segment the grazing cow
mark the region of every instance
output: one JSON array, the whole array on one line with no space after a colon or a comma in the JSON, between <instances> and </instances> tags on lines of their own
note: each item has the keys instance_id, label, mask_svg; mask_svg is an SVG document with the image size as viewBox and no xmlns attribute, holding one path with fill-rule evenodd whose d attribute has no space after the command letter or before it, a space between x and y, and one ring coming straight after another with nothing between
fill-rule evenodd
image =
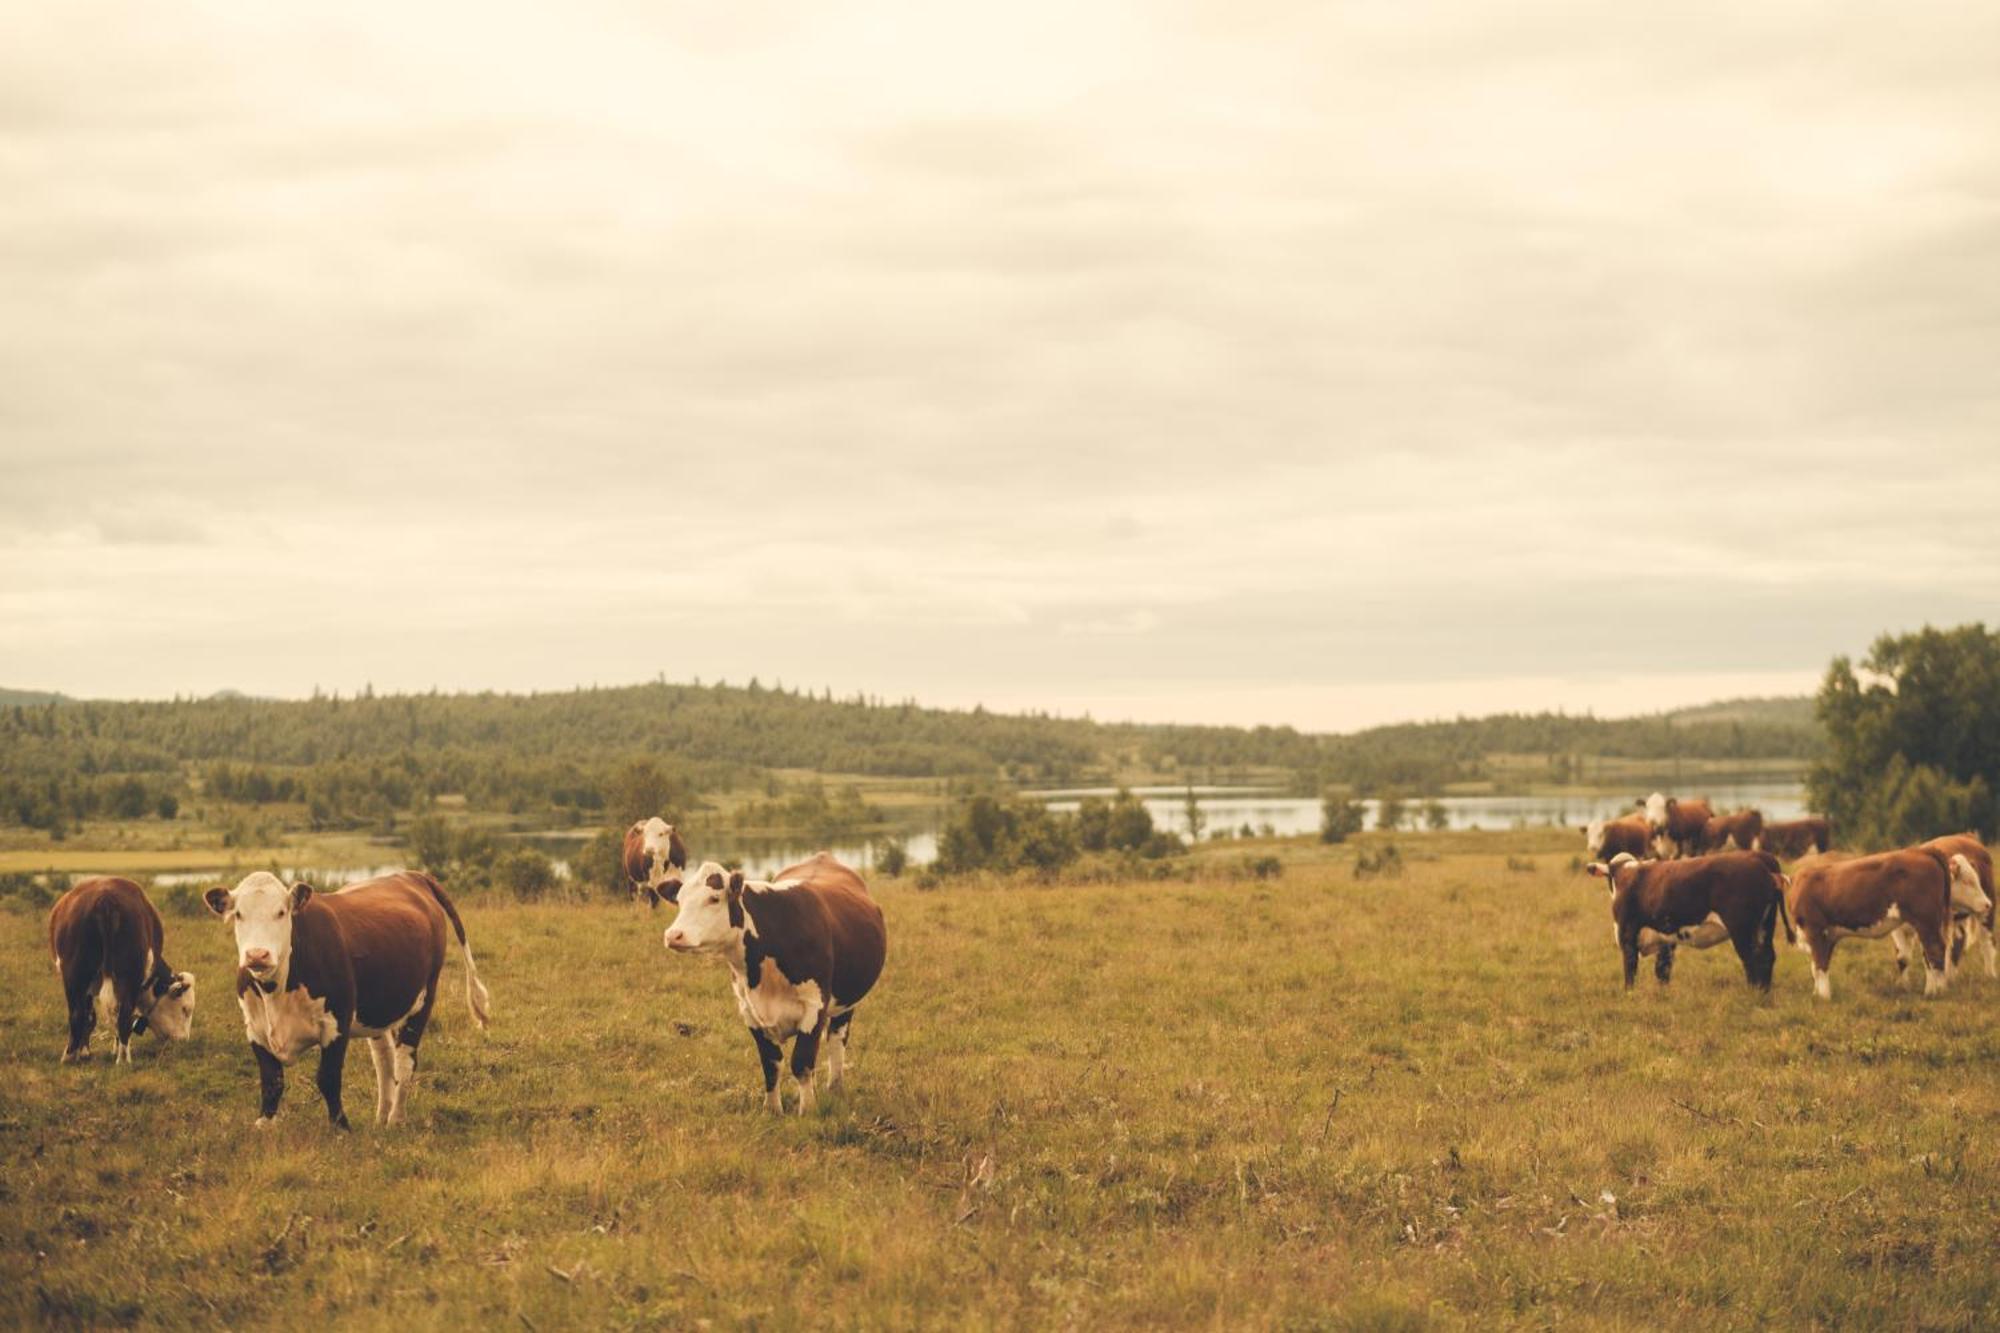
<instances>
[{"instance_id":1,"label":"grazing cow","mask_svg":"<svg viewBox=\"0 0 2000 1333\"><path fill-rule=\"evenodd\" d=\"M194 977L188 972L175 972L163 957L163 922L139 885L125 878L96 877L77 882L56 901L49 918L50 949L67 1001L70 1034L60 1061L67 1063L89 1059L89 1040L99 1020L99 1008L115 1018L114 1063L131 1063L130 1038L151 1028L167 1039L184 1039L190 1034L194 1004Z\"/></svg>"},{"instance_id":2,"label":"grazing cow","mask_svg":"<svg viewBox=\"0 0 2000 1333\"><path fill-rule=\"evenodd\" d=\"M1726 850L1733 844L1737 850L1759 850L1759 840L1764 826L1762 813L1754 809L1747 809L1731 815L1714 816L1705 821L1700 838L1699 850L1704 853Z\"/></svg>"},{"instance_id":3,"label":"grazing cow","mask_svg":"<svg viewBox=\"0 0 2000 1333\"><path fill-rule=\"evenodd\" d=\"M1635 815L1613 820L1601 819L1594 821L1584 830L1588 852L1592 859L1607 861L1622 853L1641 859L1646 856L1651 838L1651 831L1643 817Z\"/></svg>"},{"instance_id":4,"label":"grazing cow","mask_svg":"<svg viewBox=\"0 0 2000 1333\"><path fill-rule=\"evenodd\" d=\"M414 1077L417 1049L430 1019L448 946L447 928L456 934L466 965L468 1002L476 1024L486 1027L490 1003L454 905L433 877L419 872L399 871L322 894L261 871L248 876L235 889L211 888L203 896L211 910L233 925L239 960L236 990L261 1079L260 1128L273 1121L283 1092L284 1067L311 1048L321 1049L316 1079L334 1127L348 1129L341 1098L342 1069L350 1037L368 1040L377 1075L377 1121L395 1125Z\"/></svg>"},{"instance_id":5,"label":"grazing cow","mask_svg":"<svg viewBox=\"0 0 2000 1333\"><path fill-rule=\"evenodd\" d=\"M778 1081L784 1041L795 1038L790 1064L798 1089L800 1115L814 1108L817 1051L823 1039L829 1041L830 1086L837 1088L843 1080L847 1042L854 1009L879 978L887 950L882 913L855 872L823 852L783 871L771 882L756 882L707 861L677 893L678 914L663 939L670 952L720 956L729 968L737 1006L759 1052L769 1110L783 1113Z\"/></svg>"},{"instance_id":6,"label":"grazing cow","mask_svg":"<svg viewBox=\"0 0 2000 1333\"><path fill-rule=\"evenodd\" d=\"M2000 894L1996 894L1992 854L1976 834L1967 833L1936 838L1922 844L1923 848L1943 851L1947 856L1964 856L1976 872L1988 906L1983 914L1961 914L1956 918L1951 946L1951 962L1955 967L1969 948L1983 941L1986 973L1989 978L2000 975L2000 958L1996 958L1995 925L1996 902L2000 902ZM1905 946L1908 942L1900 932L1896 938L1899 969L1906 965Z\"/></svg>"},{"instance_id":7,"label":"grazing cow","mask_svg":"<svg viewBox=\"0 0 2000 1333\"><path fill-rule=\"evenodd\" d=\"M1798 945L1812 955L1815 992L1821 999L1831 999L1830 962L1836 942L1849 936L1875 938L1910 931L1924 954L1926 969L1925 996L1936 996L1946 990L1952 966L1947 946L1954 911L1983 915L1989 904L1972 861L1964 855L1924 847L1843 859L1812 857L1795 868L1788 896L1791 915L1799 927Z\"/></svg>"},{"instance_id":8,"label":"grazing cow","mask_svg":"<svg viewBox=\"0 0 2000 1333\"><path fill-rule=\"evenodd\" d=\"M674 826L657 816L633 824L624 836L622 859L634 901L643 895L650 908L657 908L660 899L674 901L687 865L687 851Z\"/></svg>"},{"instance_id":9,"label":"grazing cow","mask_svg":"<svg viewBox=\"0 0 2000 1333\"><path fill-rule=\"evenodd\" d=\"M1799 820L1765 823L1762 832L1762 846L1785 859L1795 859L1811 852L1825 853L1830 845L1830 823L1824 817L1807 817Z\"/></svg>"},{"instance_id":10,"label":"grazing cow","mask_svg":"<svg viewBox=\"0 0 2000 1333\"><path fill-rule=\"evenodd\" d=\"M1626 854L1589 866L1590 874L1607 879L1616 941L1622 953L1625 988L1633 987L1641 954L1655 955L1655 975L1663 985L1670 982L1676 946L1707 948L1729 939L1739 955L1749 985L1768 992L1775 963L1774 928L1783 920L1788 938L1793 928L1785 916L1777 859L1763 852L1737 852L1691 861L1641 861Z\"/></svg>"}]
</instances>

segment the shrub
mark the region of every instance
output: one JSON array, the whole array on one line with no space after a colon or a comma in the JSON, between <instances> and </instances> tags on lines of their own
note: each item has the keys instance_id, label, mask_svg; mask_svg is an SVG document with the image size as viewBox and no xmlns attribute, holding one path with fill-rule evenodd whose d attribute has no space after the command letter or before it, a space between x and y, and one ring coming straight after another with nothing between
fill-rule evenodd
<instances>
[{"instance_id":1,"label":"shrub","mask_svg":"<svg viewBox=\"0 0 2000 1333\"><path fill-rule=\"evenodd\" d=\"M1403 861L1399 850L1392 844L1386 844L1379 851L1372 854L1364 850L1357 853L1353 868L1353 877L1357 879L1376 878L1399 878L1403 872Z\"/></svg>"},{"instance_id":2,"label":"shrub","mask_svg":"<svg viewBox=\"0 0 2000 1333\"><path fill-rule=\"evenodd\" d=\"M908 862L907 849L900 839L891 838L883 841L880 845L876 858L876 868L883 874L891 878L900 878L907 867Z\"/></svg>"},{"instance_id":3,"label":"shrub","mask_svg":"<svg viewBox=\"0 0 2000 1333\"><path fill-rule=\"evenodd\" d=\"M1365 816L1364 806L1345 795L1329 791L1322 797L1322 819L1320 837L1324 844L1338 844L1362 830Z\"/></svg>"},{"instance_id":4,"label":"shrub","mask_svg":"<svg viewBox=\"0 0 2000 1333\"><path fill-rule=\"evenodd\" d=\"M492 865L491 878L493 885L524 901L534 901L548 896L559 886L560 880L552 860L537 849L524 845L516 845L501 853Z\"/></svg>"},{"instance_id":5,"label":"shrub","mask_svg":"<svg viewBox=\"0 0 2000 1333\"><path fill-rule=\"evenodd\" d=\"M936 869L946 875L982 870L1010 871L1021 868L1052 872L1073 861L1079 853L1074 822L1057 816L1041 803L991 795L976 795L956 810L941 833Z\"/></svg>"}]
</instances>

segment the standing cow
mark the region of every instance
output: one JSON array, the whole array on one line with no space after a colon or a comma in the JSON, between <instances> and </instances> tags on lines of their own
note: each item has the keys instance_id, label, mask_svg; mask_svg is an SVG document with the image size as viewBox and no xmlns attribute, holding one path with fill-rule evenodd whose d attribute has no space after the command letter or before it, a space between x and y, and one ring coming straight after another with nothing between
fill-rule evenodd
<instances>
[{"instance_id":1,"label":"standing cow","mask_svg":"<svg viewBox=\"0 0 2000 1333\"><path fill-rule=\"evenodd\" d=\"M1947 944L1954 913L1983 915L1989 904L1972 861L1968 857L1925 846L1846 859L1812 858L1795 868L1788 895L1790 911L1799 928L1798 944L1812 955L1815 993L1822 999L1831 999L1830 962L1837 941L1849 937L1877 938L1910 932L1923 953L1926 967L1925 995L1933 998L1946 990L1952 966ZM1900 955L1905 942L1895 939Z\"/></svg>"},{"instance_id":2,"label":"standing cow","mask_svg":"<svg viewBox=\"0 0 2000 1333\"><path fill-rule=\"evenodd\" d=\"M1613 820L1598 819L1584 829L1587 851L1592 859L1607 861L1620 854L1627 854L1642 860L1647 854L1652 834L1644 818L1635 815Z\"/></svg>"},{"instance_id":3,"label":"standing cow","mask_svg":"<svg viewBox=\"0 0 2000 1333\"><path fill-rule=\"evenodd\" d=\"M1789 937L1793 928L1784 915L1782 880L1776 858L1761 852L1741 852L1688 861L1640 861L1625 855L1589 867L1590 873L1606 879L1610 893L1614 937L1622 953L1625 988L1633 987L1641 954L1655 955L1655 976L1664 985L1671 980L1675 949L1680 945L1703 950L1730 939L1740 958L1748 984L1768 992L1775 963L1774 932L1781 920Z\"/></svg>"},{"instance_id":4,"label":"standing cow","mask_svg":"<svg viewBox=\"0 0 2000 1333\"><path fill-rule=\"evenodd\" d=\"M625 833L622 850L622 862L634 899L644 897L650 908L657 908L660 899L674 902L687 864L687 850L674 826L658 816L634 823Z\"/></svg>"},{"instance_id":5,"label":"standing cow","mask_svg":"<svg viewBox=\"0 0 2000 1333\"><path fill-rule=\"evenodd\" d=\"M1986 975L1990 978L2000 974L2000 959L1996 959L1995 926L1996 902L2000 902L2000 894L1996 894L1992 854L1976 834L1967 833L1936 838L1922 844L1922 848L1942 851L1948 856L1964 856L1976 871L1987 905L1984 915L1967 913L1956 916L1951 944L1951 961L1954 968L1967 950L1983 941ZM1898 968L1905 965L1903 938L1898 933Z\"/></svg>"},{"instance_id":6,"label":"standing cow","mask_svg":"<svg viewBox=\"0 0 2000 1333\"><path fill-rule=\"evenodd\" d=\"M1761 839L1763 847L1785 859L1795 859L1810 853L1825 853L1830 845L1830 823L1824 817L1807 817L1796 820L1764 823Z\"/></svg>"},{"instance_id":7,"label":"standing cow","mask_svg":"<svg viewBox=\"0 0 2000 1333\"><path fill-rule=\"evenodd\" d=\"M377 1121L395 1125L414 1077L417 1050L430 1018L447 949L447 929L456 934L466 966L468 1003L476 1024L486 1027L491 997L479 977L456 907L434 878L405 870L361 882L331 893L316 893L303 882L289 887L272 874L257 871L233 889L211 888L203 896L209 907L233 926L239 957L237 993L262 1084L258 1127L268 1126L279 1108L286 1066L313 1047L321 1050L316 1079L334 1127L349 1128L342 1106L342 1072L349 1039L368 1040L377 1075Z\"/></svg>"},{"instance_id":8,"label":"standing cow","mask_svg":"<svg viewBox=\"0 0 2000 1333\"><path fill-rule=\"evenodd\" d=\"M1684 800L1655 793L1646 801L1648 819L1656 834L1668 844L1674 855L1683 857L1698 854L1708 822L1715 815L1707 800Z\"/></svg>"},{"instance_id":9,"label":"standing cow","mask_svg":"<svg viewBox=\"0 0 2000 1333\"><path fill-rule=\"evenodd\" d=\"M1699 841L1699 851L1704 854L1731 849L1732 844L1739 851L1759 850L1764 824L1762 813L1754 809L1747 809L1728 815L1714 816L1705 821Z\"/></svg>"},{"instance_id":10,"label":"standing cow","mask_svg":"<svg viewBox=\"0 0 2000 1333\"><path fill-rule=\"evenodd\" d=\"M883 916L859 875L824 852L780 872L772 882L749 881L708 861L674 895L679 910L663 939L671 952L718 956L728 965L737 1006L759 1052L769 1110L783 1113L778 1081L784 1041L793 1040L790 1068L798 1089L800 1115L814 1108L817 1053L822 1040L829 1041L830 1086L837 1088L843 1081L847 1040L854 1009L879 978L887 950Z\"/></svg>"},{"instance_id":11,"label":"standing cow","mask_svg":"<svg viewBox=\"0 0 2000 1333\"><path fill-rule=\"evenodd\" d=\"M130 1038L151 1028L167 1039L185 1039L191 1032L195 982L191 973L174 971L163 957L164 928L160 915L137 884L125 878L100 877L83 880L66 891L53 906L49 920L50 951L64 991L69 1019L69 1035L61 1062L88 1060L90 1039L102 1008L115 1019L114 1063L131 1063Z\"/></svg>"}]
</instances>

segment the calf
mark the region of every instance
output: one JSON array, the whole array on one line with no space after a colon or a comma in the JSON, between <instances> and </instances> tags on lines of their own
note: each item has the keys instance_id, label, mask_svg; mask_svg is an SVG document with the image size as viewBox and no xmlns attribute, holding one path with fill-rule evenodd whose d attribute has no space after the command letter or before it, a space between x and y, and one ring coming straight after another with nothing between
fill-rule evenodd
<instances>
[{"instance_id":1,"label":"calf","mask_svg":"<svg viewBox=\"0 0 2000 1333\"><path fill-rule=\"evenodd\" d=\"M778 1083L784 1041L794 1040L790 1065L798 1090L800 1115L814 1108L817 1051L823 1039L829 1041L830 1084L837 1089L843 1080L847 1039L854 1009L879 978L887 950L882 913L855 871L823 852L783 871L771 882L746 881L742 875L707 861L674 896L679 910L663 941L671 952L720 956L728 966L738 1009L759 1052L769 1110L783 1112Z\"/></svg>"},{"instance_id":2,"label":"calf","mask_svg":"<svg viewBox=\"0 0 2000 1333\"><path fill-rule=\"evenodd\" d=\"M1830 962L1837 941L1850 936L1877 938L1909 931L1924 954L1926 970L1925 996L1936 996L1946 990L1952 965L1946 945L1954 910L1983 914L1988 905L1975 868L1967 856L1921 847L1838 860L1813 858L1794 869L1788 897L1791 914L1799 929L1798 944L1812 955L1815 992L1822 999L1831 999Z\"/></svg>"},{"instance_id":3,"label":"calf","mask_svg":"<svg viewBox=\"0 0 2000 1333\"><path fill-rule=\"evenodd\" d=\"M1796 820L1763 824L1762 847L1786 859L1795 859L1811 852L1825 853L1830 845L1830 822L1822 817L1809 817Z\"/></svg>"},{"instance_id":4,"label":"calf","mask_svg":"<svg viewBox=\"0 0 2000 1333\"><path fill-rule=\"evenodd\" d=\"M633 823L624 836L622 860L634 900L644 897L650 908L656 908L662 898L673 901L682 881L687 862L687 851L674 826L657 817Z\"/></svg>"},{"instance_id":5,"label":"calf","mask_svg":"<svg viewBox=\"0 0 2000 1333\"><path fill-rule=\"evenodd\" d=\"M89 1059L89 1042L102 1008L116 1019L114 1063L131 1063L130 1038L151 1028L167 1039L183 1039L190 1035L194 1002L194 977L188 972L175 972L163 957L163 925L159 914L138 885L124 878L100 877L83 880L66 891L53 906L49 920L50 951L65 994L69 1018L69 1037L60 1061L67 1063Z\"/></svg>"},{"instance_id":6,"label":"calf","mask_svg":"<svg viewBox=\"0 0 2000 1333\"><path fill-rule=\"evenodd\" d=\"M315 1046L321 1050L316 1079L333 1126L348 1129L341 1096L342 1069L350 1037L368 1040L377 1075L377 1121L395 1125L414 1076L416 1053L431 1015L447 948L447 927L456 934L466 965L468 1003L476 1024L486 1027L490 1003L454 905L433 877L403 870L361 882L331 893L316 893L304 883L288 887L274 875L257 871L233 889L211 888L203 895L210 909L233 925L239 960L236 990L262 1083L258 1127L268 1126L279 1108L286 1065Z\"/></svg>"},{"instance_id":7,"label":"calf","mask_svg":"<svg viewBox=\"0 0 2000 1333\"><path fill-rule=\"evenodd\" d=\"M1749 985L1768 992L1775 962L1774 930L1780 920L1790 937L1791 923L1784 918L1782 883L1776 858L1761 852L1743 852L1690 861L1641 861L1626 854L1589 866L1590 873L1608 880L1615 939L1623 956L1625 988L1633 987L1641 954L1655 955L1655 975L1663 985L1671 980L1675 947L1708 948L1728 938L1737 950Z\"/></svg>"},{"instance_id":8,"label":"calf","mask_svg":"<svg viewBox=\"0 0 2000 1333\"><path fill-rule=\"evenodd\" d=\"M1588 852L1592 859L1606 861L1620 854L1627 854L1640 860L1646 856L1651 838L1651 831L1643 817L1634 815L1619 819L1594 821L1584 830Z\"/></svg>"},{"instance_id":9,"label":"calf","mask_svg":"<svg viewBox=\"0 0 2000 1333\"><path fill-rule=\"evenodd\" d=\"M1922 848L1942 850L1947 856L1964 856L1976 873L1987 904L1984 914L1966 913L1956 916L1951 944L1951 962L1955 968L1967 949L1983 941L1986 973L1989 978L2000 975L2000 968L1996 967L1995 919L1996 901L2000 901L2000 894L1996 894L1992 855L1977 835L1968 833L1937 838L1922 844ZM1905 965L1903 938L1898 934L1898 968Z\"/></svg>"},{"instance_id":10,"label":"calf","mask_svg":"<svg viewBox=\"0 0 2000 1333\"><path fill-rule=\"evenodd\" d=\"M1754 809L1747 809L1730 815L1714 816L1705 821L1700 835L1698 851L1705 853L1726 850L1733 844L1736 849L1748 851L1759 849L1759 840L1764 827L1762 814Z\"/></svg>"}]
</instances>

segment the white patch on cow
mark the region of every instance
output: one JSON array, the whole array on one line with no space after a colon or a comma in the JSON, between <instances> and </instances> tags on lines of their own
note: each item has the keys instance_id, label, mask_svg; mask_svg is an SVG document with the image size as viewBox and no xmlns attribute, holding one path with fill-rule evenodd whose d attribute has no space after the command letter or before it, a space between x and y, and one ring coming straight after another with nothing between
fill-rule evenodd
<instances>
[{"instance_id":1,"label":"white patch on cow","mask_svg":"<svg viewBox=\"0 0 2000 1333\"><path fill-rule=\"evenodd\" d=\"M1982 918L1992 904L1983 889L1977 870L1963 853L1953 855L1950 861L1951 871L1951 903L1954 913Z\"/></svg>"},{"instance_id":2,"label":"white patch on cow","mask_svg":"<svg viewBox=\"0 0 2000 1333\"><path fill-rule=\"evenodd\" d=\"M807 1078L798 1083L798 1097L797 1115L803 1116L813 1111L816 1107L816 1096L812 1074L809 1072Z\"/></svg>"},{"instance_id":3,"label":"white patch on cow","mask_svg":"<svg viewBox=\"0 0 2000 1333\"><path fill-rule=\"evenodd\" d=\"M1663 793L1655 792L1648 796L1644 804L1645 816L1650 827L1657 830L1663 827L1666 821L1666 798Z\"/></svg>"},{"instance_id":4,"label":"white patch on cow","mask_svg":"<svg viewBox=\"0 0 2000 1333\"><path fill-rule=\"evenodd\" d=\"M1904 925L1900 908L1892 904L1881 919L1870 925L1858 927L1830 926L1826 932L1829 938L1836 939L1855 937L1875 939L1891 934Z\"/></svg>"},{"instance_id":5,"label":"white patch on cow","mask_svg":"<svg viewBox=\"0 0 2000 1333\"><path fill-rule=\"evenodd\" d=\"M114 983L109 976L102 976L94 1001L99 1027L115 1022L116 1000Z\"/></svg>"},{"instance_id":6,"label":"white patch on cow","mask_svg":"<svg viewBox=\"0 0 2000 1333\"><path fill-rule=\"evenodd\" d=\"M1819 999L1830 1000L1831 996L1830 977L1828 972L1815 965L1812 970L1815 994Z\"/></svg>"},{"instance_id":7,"label":"white patch on cow","mask_svg":"<svg viewBox=\"0 0 2000 1333\"><path fill-rule=\"evenodd\" d=\"M414 1082L414 1054L408 1046L398 1042L393 1045L392 1053L394 1081L391 1105L386 1122L387 1126L393 1126L401 1120L404 1103Z\"/></svg>"},{"instance_id":8,"label":"white patch on cow","mask_svg":"<svg viewBox=\"0 0 2000 1333\"><path fill-rule=\"evenodd\" d=\"M384 1035L369 1038L368 1045L377 1080L376 1120L377 1124L386 1124L392 1104L392 1092L394 1081L394 1064L391 1039Z\"/></svg>"},{"instance_id":9,"label":"white patch on cow","mask_svg":"<svg viewBox=\"0 0 2000 1333\"><path fill-rule=\"evenodd\" d=\"M1591 822L1585 831L1586 850L1593 859L1602 856L1602 842L1607 821L1600 818Z\"/></svg>"},{"instance_id":10,"label":"white patch on cow","mask_svg":"<svg viewBox=\"0 0 2000 1333\"><path fill-rule=\"evenodd\" d=\"M830 1090L838 1090L844 1081L846 1042L846 1028L836 1032L829 1032L827 1043L828 1047L826 1065Z\"/></svg>"},{"instance_id":11,"label":"white patch on cow","mask_svg":"<svg viewBox=\"0 0 2000 1333\"><path fill-rule=\"evenodd\" d=\"M732 987L739 1011L746 1025L758 1029L774 1041L782 1042L817 1025L824 1005L818 982L810 980L795 985L771 959L766 958L760 967L757 987L750 988L746 972L737 960L730 960Z\"/></svg>"},{"instance_id":12,"label":"white patch on cow","mask_svg":"<svg viewBox=\"0 0 2000 1333\"><path fill-rule=\"evenodd\" d=\"M778 1084L774 1083L766 1097L766 1106L771 1113L783 1115L783 1104L781 1092Z\"/></svg>"},{"instance_id":13,"label":"white patch on cow","mask_svg":"<svg viewBox=\"0 0 2000 1333\"><path fill-rule=\"evenodd\" d=\"M1925 998L1934 998L1945 993L1948 986L1948 974L1945 969L1932 967L1927 960L1924 993Z\"/></svg>"},{"instance_id":14,"label":"white patch on cow","mask_svg":"<svg viewBox=\"0 0 2000 1333\"><path fill-rule=\"evenodd\" d=\"M770 882L754 881L746 882L746 891L765 893L772 892L785 892L801 886L806 881L798 879L788 879L780 881Z\"/></svg>"},{"instance_id":15,"label":"white patch on cow","mask_svg":"<svg viewBox=\"0 0 2000 1333\"><path fill-rule=\"evenodd\" d=\"M246 1035L251 1043L262 1047L282 1063L288 1064L308 1050L327 1045L339 1036L338 1023L321 998L308 995L304 987L267 994L255 985L239 993L239 1003L245 1017Z\"/></svg>"},{"instance_id":16,"label":"white patch on cow","mask_svg":"<svg viewBox=\"0 0 2000 1333\"><path fill-rule=\"evenodd\" d=\"M1695 949L1711 948L1729 938L1728 928L1717 913L1711 912L1702 922L1694 926L1680 928L1677 932L1679 944Z\"/></svg>"},{"instance_id":17,"label":"white patch on cow","mask_svg":"<svg viewBox=\"0 0 2000 1333\"><path fill-rule=\"evenodd\" d=\"M145 1013L150 1028L169 1040L181 1040L190 1037L195 1003L194 977L190 972L175 973L167 993L154 1000Z\"/></svg>"}]
</instances>

